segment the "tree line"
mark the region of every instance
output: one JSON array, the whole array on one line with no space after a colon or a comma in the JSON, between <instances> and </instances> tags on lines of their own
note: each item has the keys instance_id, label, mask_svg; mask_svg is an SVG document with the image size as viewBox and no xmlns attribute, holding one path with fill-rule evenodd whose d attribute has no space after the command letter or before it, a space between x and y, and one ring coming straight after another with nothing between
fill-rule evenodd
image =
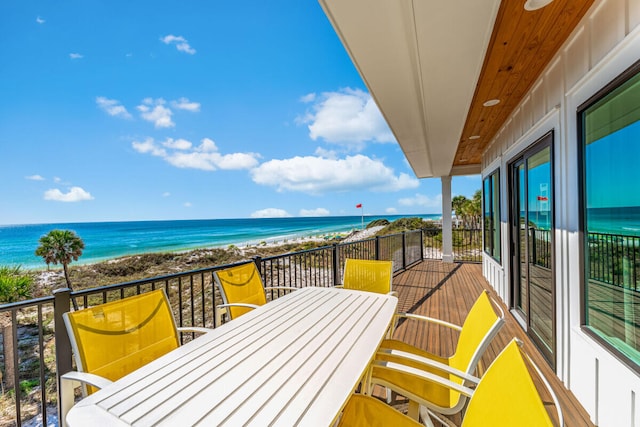
<instances>
[{"instance_id":1,"label":"tree line","mask_svg":"<svg viewBox=\"0 0 640 427\"><path fill-rule=\"evenodd\" d=\"M482 194L481 190L477 190L471 199L469 199L461 194L452 198L452 209L456 217L464 228L478 229L482 228Z\"/></svg>"}]
</instances>

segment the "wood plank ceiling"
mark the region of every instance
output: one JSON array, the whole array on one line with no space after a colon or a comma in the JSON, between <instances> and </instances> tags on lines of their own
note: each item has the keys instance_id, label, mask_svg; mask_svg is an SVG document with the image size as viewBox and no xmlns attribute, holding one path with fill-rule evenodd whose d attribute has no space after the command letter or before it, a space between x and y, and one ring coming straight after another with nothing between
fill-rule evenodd
<instances>
[{"instance_id":1,"label":"wood plank ceiling","mask_svg":"<svg viewBox=\"0 0 640 427\"><path fill-rule=\"evenodd\" d=\"M541 9L534 11L526 11L523 6L524 1L510 0L503 0L498 11L490 43L454 160L454 166L467 166L481 163L482 152L499 130L584 15L592 4L594 0L556 0ZM501 101L496 106L484 106L485 101L494 99Z\"/></svg>"}]
</instances>

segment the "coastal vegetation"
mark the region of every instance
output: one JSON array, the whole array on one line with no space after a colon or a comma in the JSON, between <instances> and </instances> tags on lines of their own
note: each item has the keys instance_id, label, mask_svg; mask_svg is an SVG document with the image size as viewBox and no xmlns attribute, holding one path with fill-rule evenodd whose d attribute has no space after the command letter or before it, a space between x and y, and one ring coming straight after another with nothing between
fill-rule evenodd
<instances>
[{"instance_id":1,"label":"coastal vegetation","mask_svg":"<svg viewBox=\"0 0 640 427\"><path fill-rule=\"evenodd\" d=\"M0 303L10 303L29 298L32 296L32 288L34 279L32 275L27 272L22 270L20 266L0 266Z\"/></svg>"}]
</instances>

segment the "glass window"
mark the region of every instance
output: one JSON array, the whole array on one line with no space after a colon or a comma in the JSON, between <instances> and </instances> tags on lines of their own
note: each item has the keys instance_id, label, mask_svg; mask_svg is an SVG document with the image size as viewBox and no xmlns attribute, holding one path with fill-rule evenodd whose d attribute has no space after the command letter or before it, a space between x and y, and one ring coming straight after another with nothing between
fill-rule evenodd
<instances>
[{"instance_id":1,"label":"glass window","mask_svg":"<svg viewBox=\"0 0 640 427\"><path fill-rule=\"evenodd\" d=\"M500 214L499 199L500 195L499 186L499 171L498 169L483 180L483 200L484 234L484 248L485 252L499 262L501 261L501 245Z\"/></svg>"},{"instance_id":2,"label":"glass window","mask_svg":"<svg viewBox=\"0 0 640 427\"><path fill-rule=\"evenodd\" d=\"M637 369L640 365L640 192L637 187L640 180L640 64L636 64L578 110L582 171L582 210L584 230L584 264L585 268L583 317L585 327L614 349L620 355L632 361Z\"/></svg>"}]
</instances>

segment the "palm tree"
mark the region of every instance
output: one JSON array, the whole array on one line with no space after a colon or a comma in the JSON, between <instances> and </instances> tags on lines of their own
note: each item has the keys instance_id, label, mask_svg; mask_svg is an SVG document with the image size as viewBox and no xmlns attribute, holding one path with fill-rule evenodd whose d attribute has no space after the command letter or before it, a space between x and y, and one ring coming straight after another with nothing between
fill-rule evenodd
<instances>
[{"instance_id":1,"label":"palm tree","mask_svg":"<svg viewBox=\"0 0 640 427\"><path fill-rule=\"evenodd\" d=\"M62 264L67 285L69 289L73 290L70 280L68 270L68 264L77 259L81 256L85 246L83 240L72 231L68 230L51 230L48 234L41 237L39 241L40 245L35 252L36 256L41 256L48 265L51 263L56 264ZM75 309L77 310L77 303L72 299Z\"/></svg>"},{"instance_id":2,"label":"palm tree","mask_svg":"<svg viewBox=\"0 0 640 427\"><path fill-rule=\"evenodd\" d=\"M466 197L462 195L459 195L452 198L452 209L455 214L457 220L461 220L464 221L464 207L465 205L468 201Z\"/></svg>"}]
</instances>

